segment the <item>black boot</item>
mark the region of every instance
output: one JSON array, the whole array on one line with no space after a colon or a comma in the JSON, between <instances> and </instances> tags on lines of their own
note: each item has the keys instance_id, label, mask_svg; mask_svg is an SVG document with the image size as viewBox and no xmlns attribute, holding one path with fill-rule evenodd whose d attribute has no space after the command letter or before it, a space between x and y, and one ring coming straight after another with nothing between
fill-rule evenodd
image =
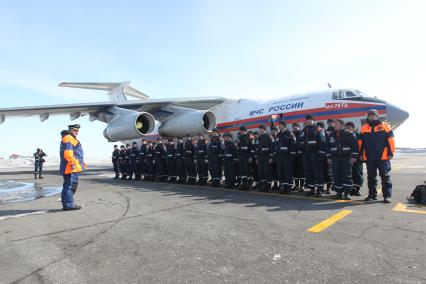
<instances>
[{"instance_id":1,"label":"black boot","mask_svg":"<svg viewBox=\"0 0 426 284\"><path fill-rule=\"evenodd\" d=\"M337 192L335 198L337 200L342 200L343 199L343 195L342 192Z\"/></svg>"},{"instance_id":2,"label":"black boot","mask_svg":"<svg viewBox=\"0 0 426 284\"><path fill-rule=\"evenodd\" d=\"M299 179L294 179L294 184L291 190L293 191L297 191L299 188Z\"/></svg>"},{"instance_id":3,"label":"black boot","mask_svg":"<svg viewBox=\"0 0 426 284\"><path fill-rule=\"evenodd\" d=\"M299 187L298 192L304 192L305 179L299 179Z\"/></svg>"},{"instance_id":4,"label":"black boot","mask_svg":"<svg viewBox=\"0 0 426 284\"><path fill-rule=\"evenodd\" d=\"M324 193L328 194L331 194L331 189L332 185L333 184L329 183L328 182L326 192Z\"/></svg>"},{"instance_id":5,"label":"black boot","mask_svg":"<svg viewBox=\"0 0 426 284\"><path fill-rule=\"evenodd\" d=\"M34 179L37 179L37 174L34 174Z\"/></svg>"},{"instance_id":6,"label":"black boot","mask_svg":"<svg viewBox=\"0 0 426 284\"><path fill-rule=\"evenodd\" d=\"M360 187L356 185L353 187L353 189L350 194L353 196L361 196L360 189Z\"/></svg>"},{"instance_id":7,"label":"black boot","mask_svg":"<svg viewBox=\"0 0 426 284\"><path fill-rule=\"evenodd\" d=\"M264 181L263 180L260 184L260 192L265 192L266 190L266 182Z\"/></svg>"},{"instance_id":8,"label":"black boot","mask_svg":"<svg viewBox=\"0 0 426 284\"><path fill-rule=\"evenodd\" d=\"M351 198L349 196L349 192L345 192L343 196L343 200L351 200Z\"/></svg>"},{"instance_id":9,"label":"black boot","mask_svg":"<svg viewBox=\"0 0 426 284\"><path fill-rule=\"evenodd\" d=\"M272 193L274 189L274 185L273 187L272 182L267 182L266 188L266 192Z\"/></svg>"},{"instance_id":10,"label":"black boot","mask_svg":"<svg viewBox=\"0 0 426 284\"><path fill-rule=\"evenodd\" d=\"M289 193L290 195L291 189L291 185L285 185L284 188L284 194L288 195Z\"/></svg>"},{"instance_id":11,"label":"black boot","mask_svg":"<svg viewBox=\"0 0 426 284\"><path fill-rule=\"evenodd\" d=\"M316 188L316 192L315 196L317 197L321 197L322 196L321 192L325 189L324 188L323 186L317 186Z\"/></svg>"},{"instance_id":12,"label":"black boot","mask_svg":"<svg viewBox=\"0 0 426 284\"><path fill-rule=\"evenodd\" d=\"M373 201L377 200L377 196L378 195L370 194L363 200L366 201Z\"/></svg>"}]
</instances>

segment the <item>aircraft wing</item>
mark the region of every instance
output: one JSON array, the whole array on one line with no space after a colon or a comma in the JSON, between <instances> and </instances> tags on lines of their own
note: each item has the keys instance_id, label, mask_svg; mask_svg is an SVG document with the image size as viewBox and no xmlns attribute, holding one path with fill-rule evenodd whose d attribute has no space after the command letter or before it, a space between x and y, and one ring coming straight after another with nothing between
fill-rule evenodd
<instances>
[{"instance_id":1,"label":"aircraft wing","mask_svg":"<svg viewBox=\"0 0 426 284\"><path fill-rule=\"evenodd\" d=\"M8 108L0 108L0 123L3 123L6 116L30 116L39 115L41 121L48 119L49 115L66 114L70 115L71 120L75 119L81 116L93 113L93 114L102 112L113 106L136 111L142 111L149 112L169 106L176 106L202 110L207 109L224 102L227 99L220 97L206 97L204 98L167 99L152 99L144 100L122 101L91 103L65 104L61 105L39 106L20 107Z\"/></svg>"}]
</instances>

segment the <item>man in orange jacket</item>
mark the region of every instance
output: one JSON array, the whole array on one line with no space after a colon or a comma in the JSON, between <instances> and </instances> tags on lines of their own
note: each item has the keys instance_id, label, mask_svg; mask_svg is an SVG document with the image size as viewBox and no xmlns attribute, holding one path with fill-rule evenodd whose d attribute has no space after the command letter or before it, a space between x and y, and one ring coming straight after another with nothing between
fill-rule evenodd
<instances>
[{"instance_id":1,"label":"man in orange jacket","mask_svg":"<svg viewBox=\"0 0 426 284\"><path fill-rule=\"evenodd\" d=\"M390 176L391 166L391 160L395 151L395 142L393 132L389 125L385 122L380 121L377 110L373 109L368 112L367 123L362 126L360 138L358 142L361 159L366 162L367 170L369 194L365 201L377 200L377 193L376 189L377 183L377 170L381 178L382 186L382 191L384 199L384 203L391 203L392 188L392 184Z\"/></svg>"},{"instance_id":2,"label":"man in orange jacket","mask_svg":"<svg viewBox=\"0 0 426 284\"><path fill-rule=\"evenodd\" d=\"M61 196L62 205L64 211L73 210L77 210L81 209L81 206L75 205L73 196L77 189L78 185L78 173L82 172L86 166L83 159L84 153L81 144L76 138L80 128L80 124L68 125L69 129L61 132L62 140L61 138L60 155L61 159L60 164L60 171L63 176L64 180Z\"/></svg>"}]
</instances>

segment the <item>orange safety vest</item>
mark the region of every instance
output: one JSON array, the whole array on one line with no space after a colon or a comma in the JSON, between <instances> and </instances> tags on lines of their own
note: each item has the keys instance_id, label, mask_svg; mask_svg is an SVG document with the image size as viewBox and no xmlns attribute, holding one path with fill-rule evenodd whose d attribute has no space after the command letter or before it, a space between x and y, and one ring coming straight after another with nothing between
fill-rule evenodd
<instances>
[{"instance_id":1,"label":"orange safety vest","mask_svg":"<svg viewBox=\"0 0 426 284\"><path fill-rule=\"evenodd\" d=\"M378 122L376 125L372 126L368 123L367 123L362 126L360 136L358 141L359 151L361 156L363 160L388 160L394 155L395 149L395 141L394 136L392 130L389 125L385 122Z\"/></svg>"}]
</instances>

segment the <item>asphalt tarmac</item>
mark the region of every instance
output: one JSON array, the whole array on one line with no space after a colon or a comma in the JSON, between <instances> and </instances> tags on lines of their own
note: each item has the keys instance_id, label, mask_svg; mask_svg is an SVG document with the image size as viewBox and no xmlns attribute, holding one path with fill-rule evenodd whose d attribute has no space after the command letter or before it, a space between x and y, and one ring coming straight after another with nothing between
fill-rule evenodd
<instances>
[{"instance_id":1,"label":"asphalt tarmac","mask_svg":"<svg viewBox=\"0 0 426 284\"><path fill-rule=\"evenodd\" d=\"M112 180L110 171L102 169L90 171L81 176L75 202L84 208L78 211L62 211L58 196L38 197L27 202L0 204L0 283L221 283L225 282L270 283L426 283L426 206L416 206L407 198L415 186L426 179L426 155L402 155L393 161L394 196L391 204L383 204L381 194L377 202L363 202L366 190L362 190L363 195L350 202L338 202L327 196L320 198L307 198L299 194L286 196L203 187L159 183ZM0 180L30 183L35 182L30 172L5 172L0 174ZM37 182L38 189L60 187L63 179L54 172L48 172L43 180Z\"/></svg>"}]
</instances>

